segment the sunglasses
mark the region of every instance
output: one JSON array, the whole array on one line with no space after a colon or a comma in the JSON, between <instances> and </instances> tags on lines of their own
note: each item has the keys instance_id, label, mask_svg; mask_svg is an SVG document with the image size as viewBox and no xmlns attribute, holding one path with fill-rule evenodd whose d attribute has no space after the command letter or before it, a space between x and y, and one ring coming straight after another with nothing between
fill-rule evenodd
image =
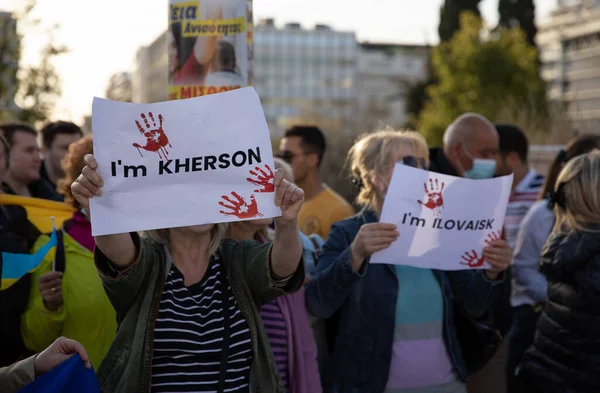
<instances>
[{"instance_id":1,"label":"sunglasses","mask_svg":"<svg viewBox=\"0 0 600 393\"><path fill-rule=\"evenodd\" d=\"M307 153L297 153L297 154L287 150L286 150L275 154L274 157L282 159L285 163L291 164L292 160L297 156L307 155Z\"/></svg>"},{"instance_id":2,"label":"sunglasses","mask_svg":"<svg viewBox=\"0 0 600 393\"><path fill-rule=\"evenodd\" d=\"M404 156L400 162L405 165L408 166L421 169L427 169L426 162L426 160L422 158L418 158L413 156Z\"/></svg>"}]
</instances>

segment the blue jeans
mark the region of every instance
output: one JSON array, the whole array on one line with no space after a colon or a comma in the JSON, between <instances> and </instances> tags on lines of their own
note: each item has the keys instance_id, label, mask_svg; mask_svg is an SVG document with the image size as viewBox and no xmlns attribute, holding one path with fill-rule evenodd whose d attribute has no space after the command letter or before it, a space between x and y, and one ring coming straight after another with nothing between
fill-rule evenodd
<instances>
[{"instance_id":1,"label":"blue jeans","mask_svg":"<svg viewBox=\"0 0 600 393\"><path fill-rule=\"evenodd\" d=\"M513 323L508 336L508 355L506 367L507 389L509 393L513 393L528 391L529 386L523 386L522 378L515 377L515 370L521 362L525 353L533 343L534 338L537 327L538 315L530 305L524 305L513 308Z\"/></svg>"}]
</instances>

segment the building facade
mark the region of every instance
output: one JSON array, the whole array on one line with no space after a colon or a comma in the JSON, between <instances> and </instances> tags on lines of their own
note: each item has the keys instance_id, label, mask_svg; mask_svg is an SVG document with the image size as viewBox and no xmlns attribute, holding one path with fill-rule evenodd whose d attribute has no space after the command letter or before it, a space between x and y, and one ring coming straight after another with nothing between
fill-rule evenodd
<instances>
[{"instance_id":1,"label":"building facade","mask_svg":"<svg viewBox=\"0 0 600 393\"><path fill-rule=\"evenodd\" d=\"M408 116L406 112L406 96L410 87L428 78L428 62L429 50L428 46L366 43L359 44L357 67L358 71L357 86L358 90L359 122L362 132L389 126L395 128L403 128L408 122Z\"/></svg>"},{"instance_id":2,"label":"building facade","mask_svg":"<svg viewBox=\"0 0 600 393\"><path fill-rule=\"evenodd\" d=\"M320 24L311 29L305 29L296 23L289 23L282 27L277 27L271 18L256 25L254 29L254 85L260 97L271 132L275 136L281 135L284 129L295 123L303 122L316 124L328 130L348 133L352 131L356 107L357 90L356 85L356 70L357 50L355 34L351 32L339 32Z\"/></svg>"},{"instance_id":3,"label":"building facade","mask_svg":"<svg viewBox=\"0 0 600 393\"><path fill-rule=\"evenodd\" d=\"M132 74L132 86L133 90L132 95L133 102L140 103L149 103L165 101L168 99L168 68L167 45L167 35L165 31L149 45L140 48L136 54L133 73Z\"/></svg>"},{"instance_id":4,"label":"building facade","mask_svg":"<svg viewBox=\"0 0 600 393\"><path fill-rule=\"evenodd\" d=\"M114 101L131 102L133 98L132 74L128 72L121 72L113 75L111 77L108 84L105 95L107 99L114 100Z\"/></svg>"},{"instance_id":5,"label":"building facade","mask_svg":"<svg viewBox=\"0 0 600 393\"><path fill-rule=\"evenodd\" d=\"M542 65L542 76L547 81L549 96L552 101L564 103L574 127L580 132L600 132L600 0L584 0L582 1L570 1L560 7L552 13L550 18L540 26L537 39Z\"/></svg>"}]
</instances>

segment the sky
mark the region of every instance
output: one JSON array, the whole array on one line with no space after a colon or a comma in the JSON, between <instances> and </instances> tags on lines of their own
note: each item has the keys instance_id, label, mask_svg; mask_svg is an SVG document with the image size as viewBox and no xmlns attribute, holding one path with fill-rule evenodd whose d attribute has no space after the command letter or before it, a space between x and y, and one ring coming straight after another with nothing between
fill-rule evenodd
<instances>
[{"instance_id":1,"label":"sky","mask_svg":"<svg viewBox=\"0 0 600 393\"><path fill-rule=\"evenodd\" d=\"M118 72L131 70L137 49L152 42L167 26L167 0L99 0L95 1L67 0L37 0L34 16L38 18L47 26L58 24L59 28L53 38L56 43L66 45L70 51L55 61L62 83L62 94L53 113L53 118L81 122L83 117L91 113L91 104L94 96L104 97L107 84L111 75ZM437 29L441 0L254 0L254 11L255 21L269 17L275 18L276 23L299 22L308 29L318 23L328 24L336 30L355 31L360 41L399 43L437 43ZM24 62L36 63L38 50L49 37L34 31L26 33L24 47ZM497 0L482 0L480 8L487 22L493 25L497 20ZM536 0L537 21L544 20L555 6L557 0ZM23 0L0 0L0 11L17 11L22 6Z\"/></svg>"}]
</instances>

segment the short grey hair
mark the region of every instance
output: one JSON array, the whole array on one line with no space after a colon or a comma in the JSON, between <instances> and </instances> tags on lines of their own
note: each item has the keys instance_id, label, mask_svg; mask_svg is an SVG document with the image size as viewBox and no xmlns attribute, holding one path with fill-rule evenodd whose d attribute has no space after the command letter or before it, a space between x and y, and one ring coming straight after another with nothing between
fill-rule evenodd
<instances>
[{"instance_id":1,"label":"short grey hair","mask_svg":"<svg viewBox=\"0 0 600 393\"><path fill-rule=\"evenodd\" d=\"M480 126L488 127L493 130L495 130L494 125L484 116L474 113L465 113L453 121L453 123L448 126L443 136L443 145L448 146L458 143L469 144L478 130Z\"/></svg>"},{"instance_id":2,"label":"short grey hair","mask_svg":"<svg viewBox=\"0 0 600 393\"><path fill-rule=\"evenodd\" d=\"M209 252L209 256L216 253L226 233L228 227L228 223L218 223L213 226L210 235ZM169 232L171 228L167 228L163 229L159 229L146 231L142 232L142 236L149 238L158 244L165 245L169 245L170 241Z\"/></svg>"}]
</instances>

